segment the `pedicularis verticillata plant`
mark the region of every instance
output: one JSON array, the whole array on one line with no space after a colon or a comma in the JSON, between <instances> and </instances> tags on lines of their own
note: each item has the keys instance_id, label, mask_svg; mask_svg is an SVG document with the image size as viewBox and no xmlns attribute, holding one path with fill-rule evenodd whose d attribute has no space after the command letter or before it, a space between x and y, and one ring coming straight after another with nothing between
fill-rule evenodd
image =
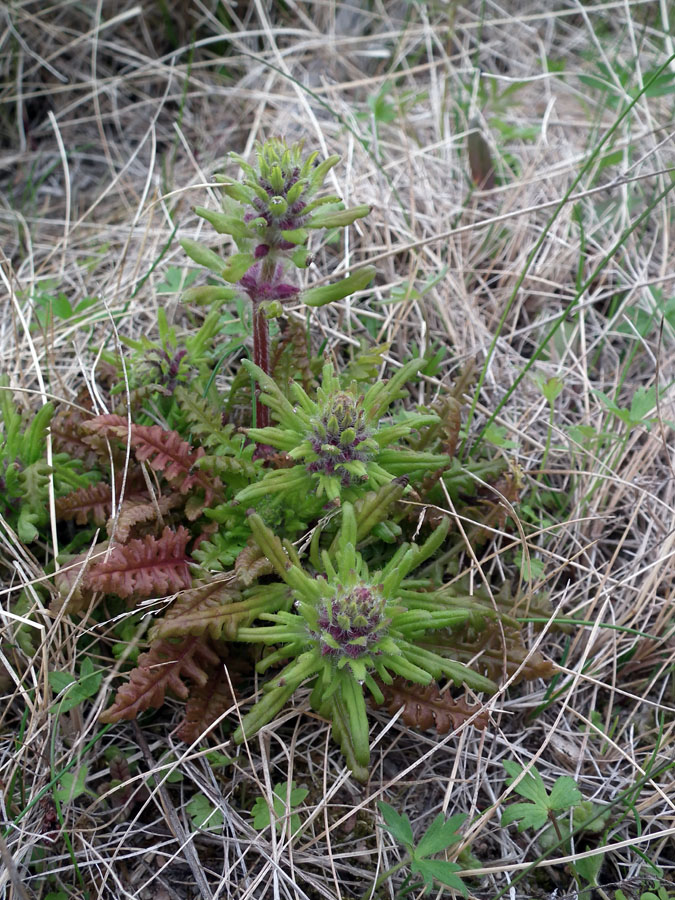
<instances>
[{"instance_id":1,"label":"pedicularis verticillata plant","mask_svg":"<svg viewBox=\"0 0 675 900\"><path fill-rule=\"evenodd\" d=\"M370 754L364 688L381 704L384 698L374 676L391 685L394 674L424 686L443 675L478 690L494 690L496 684L462 664L420 647L418 643L430 631L449 628L480 617L485 612L474 607L449 606L442 595L429 589L429 582L418 578L408 585L406 577L440 548L448 532L449 518L436 529L422 546L402 542L383 568L371 572L357 549L357 522L352 505L346 502L342 510L342 521L334 557L324 550L322 556L324 572L313 577L285 553L281 542L255 513L249 520L256 541L272 564L278 576L292 589L295 612L283 611L260 615L259 619L275 623L269 626L242 627L238 631L239 641L274 645L278 648L257 665L259 673L282 661L291 660L265 686L265 695L244 718L234 738L238 741L248 738L273 718L302 683L312 682L311 706L332 722L333 734L356 778L367 779Z\"/></svg>"},{"instance_id":2,"label":"pedicularis verticillata plant","mask_svg":"<svg viewBox=\"0 0 675 900\"><path fill-rule=\"evenodd\" d=\"M304 159L301 148L273 140L258 147L255 167L235 156L245 175L241 183L223 179L223 210L195 212L236 242L236 250L226 262L212 249L190 240L182 241L188 255L228 283L189 288L184 299L212 306L197 332L183 337L158 311L158 340L131 342L131 358L108 357L119 383L101 387L110 413L94 416L81 409L56 412L50 426L55 449L56 517L80 526L60 561L51 611L98 616L97 602L106 597L105 623L110 607L141 615L153 601L154 617L145 651L101 719L113 723L162 705L168 692L187 701L180 737L189 742L199 742L234 705L231 681L251 676L250 644L270 646L257 671L271 673L262 697L244 717L234 739L247 740L270 721L301 686L310 686L312 707L332 723L334 735L356 777L366 779L369 754L366 697L394 712L405 706L404 722L462 723L472 714L432 682L442 677L481 691L494 689L493 677L528 666L524 678L550 674L539 655L529 653L508 603L469 595L456 577L465 545L443 510L449 499L472 526L475 545L505 523L503 508L476 488L499 479L499 492L515 503L518 486L502 458L479 455L462 463L454 455L461 427L462 380L430 405L413 410L406 387L423 370L424 360L408 360L388 381L382 374L386 345L354 351L344 372L340 344L332 348L334 363L314 355L305 326L289 316L270 346L268 318L282 315L285 300L319 306L364 288L375 272L368 266L335 283L305 288L292 276L309 265L309 231L348 225L368 212L367 206L345 211L336 196L316 197L337 156L317 164L315 153ZM253 309L253 360L243 359L226 388L214 377L224 357L234 352L220 328L247 297ZM15 514L22 539L45 541L47 470L39 469L35 492ZM15 506L21 504L22 471L14 459L21 423L11 417L4 425L5 474ZM34 418L32 454L22 456L24 472L40 466L49 411ZM125 653L136 626L132 620L116 633L115 651ZM108 540L96 543L100 527L107 527ZM254 402L247 392L251 383L259 390ZM409 684L423 686L411 701ZM467 666L480 656L480 673Z\"/></svg>"},{"instance_id":3,"label":"pedicularis verticillata plant","mask_svg":"<svg viewBox=\"0 0 675 900\"><path fill-rule=\"evenodd\" d=\"M242 183L221 179L226 208L225 212L216 212L200 207L194 209L197 214L211 223L218 233L231 235L239 250L225 265L217 254L192 240L183 240L181 244L192 259L216 272L226 281L234 284L251 299L253 310L253 361L266 375L270 372L268 316L278 313L280 302L300 299L307 305L318 306L343 298L365 287L373 278L375 269L368 266L337 282L303 290L300 285L289 280L291 269L306 269L313 261L307 247L310 231L345 226L368 214L370 207L365 205L342 210L340 198L332 195L316 198L330 169L340 161L337 154L317 164L318 153L313 153L303 160L301 143L289 147L282 140L272 139L257 147L257 164L253 167L240 157L232 154L246 176ZM268 409L258 402L256 406L256 425L266 427L269 423ZM192 296L200 296L198 288Z\"/></svg>"}]
</instances>

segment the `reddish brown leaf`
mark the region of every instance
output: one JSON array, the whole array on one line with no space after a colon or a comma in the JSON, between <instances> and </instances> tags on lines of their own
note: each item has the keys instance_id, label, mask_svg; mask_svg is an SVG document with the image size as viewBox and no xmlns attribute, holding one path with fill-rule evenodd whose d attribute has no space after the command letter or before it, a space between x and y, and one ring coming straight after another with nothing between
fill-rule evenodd
<instances>
[{"instance_id":1,"label":"reddish brown leaf","mask_svg":"<svg viewBox=\"0 0 675 900\"><path fill-rule=\"evenodd\" d=\"M503 649L502 633L495 622L488 622L483 631L476 633L466 628L455 632L449 636L446 644L442 644L440 632L433 641L421 644L427 649L444 654L451 654L454 659L466 663L475 660L472 664L473 668L495 681L499 682L511 676L520 668L516 682L540 678L547 679L552 677L556 670L553 664L538 651L530 651L525 643L521 630L503 625L503 633L506 644L506 653Z\"/></svg>"},{"instance_id":2,"label":"reddish brown leaf","mask_svg":"<svg viewBox=\"0 0 675 900\"><path fill-rule=\"evenodd\" d=\"M210 673L208 682L204 685L195 687L191 690L185 711L185 718L177 733L181 740L190 744L208 733L216 721L225 713L236 705L237 699L230 685L230 679L234 682L237 678L236 670L232 672L229 680L224 668L225 663L221 663L218 668Z\"/></svg>"},{"instance_id":3,"label":"reddish brown leaf","mask_svg":"<svg viewBox=\"0 0 675 900\"><path fill-rule=\"evenodd\" d=\"M132 539L126 544L116 544L106 558L96 562L85 574L86 586L95 590L116 594L123 598L139 598L164 595L185 589L191 585L191 579L188 567L189 560L185 548L190 536L188 531L181 526L175 532L166 526L160 539L148 535L142 539Z\"/></svg>"},{"instance_id":4,"label":"reddish brown leaf","mask_svg":"<svg viewBox=\"0 0 675 900\"><path fill-rule=\"evenodd\" d=\"M183 501L175 494L159 497L156 504L152 502L147 495L141 496L133 496L123 501L116 517L108 520L106 526L109 537L114 527L114 538L121 543L127 542L132 529L139 524L157 522L158 513L162 516L166 515L172 507Z\"/></svg>"},{"instance_id":5,"label":"reddish brown leaf","mask_svg":"<svg viewBox=\"0 0 675 900\"><path fill-rule=\"evenodd\" d=\"M77 613L87 608L92 599L92 590L86 581L86 576L89 570L107 549L109 543L105 541L98 544L90 551L68 557L63 561L62 566L54 575L54 583L59 595L50 602L50 612L56 616L66 603L66 613ZM88 556L90 560L84 572L83 570Z\"/></svg>"},{"instance_id":6,"label":"reddish brown leaf","mask_svg":"<svg viewBox=\"0 0 675 900\"><path fill-rule=\"evenodd\" d=\"M469 705L464 698L453 698L449 692L441 693L437 684L433 683L425 686L411 683L398 676L390 686L378 681L378 685L384 694L384 705L388 712L393 715L403 706L402 720L406 725L424 730L434 728L440 735L456 729L470 718L477 711L478 707ZM472 723L476 728L485 729L489 722L489 714L483 710Z\"/></svg>"},{"instance_id":7,"label":"reddish brown leaf","mask_svg":"<svg viewBox=\"0 0 675 900\"><path fill-rule=\"evenodd\" d=\"M253 537L250 537L246 545L239 553L234 563L234 570L239 581L245 586L252 584L255 580L263 575L272 573L274 569L273 565L256 543Z\"/></svg>"},{"instance_id":8,"label":"reddish brown leaf","mask_svg":"<svg viewBox=\"0 0 675 900\"><path fill-rule=\"evenodd\" d=\"M58 519L67 521L75 519L76 524L85 525L89 521L98 526L104 525L112 509L112 487L103 481L74 490L65 496L57 498L55 502L56 515Z\"/></svg>"},{"instance_id":9,"label":"reddish brown leaf","mask_svg":"<svg viewBox=\"0 0 675 900\"><path fill-rule=\"evenodd\" d=\"M132 424L130 430L127 420L120 416L109 414L96 417L86 424L86 430L92 434L105 435L109 437L116 437L124 442L128 440L138 461L147 463L155 470L161 472L168 483L182 494L186 494L198 488L204 490L204 504L197 509L193 500L191 519L196 518L205 504L209 505L216 495L220 495L221 484L219 479L195 467L198 460L206 454L202 447L195 450L175 431L165 429L158 425L146 426Z\"/></svg>"},{"instance_id":10,"label":"reddish brown leaf","mask_svg":"<svg viewBox=\"0 0 675 900\"><path fill-rule=\"evenodd\" d=\"M246 599L242 599L237 582L220 580L195 587L181 594L152 629L150 638L166 638L183 636L187 634L202 635L208 632L216 640L225 634L230 640L235 638L239 624L250 624L269 603L266 597L257 595Z\"/></svg>"},{"instance_id":11,"label":"reddish brown leaf","mask_svg":"<svg viewBox=\"0 0 675 900\"><path fill-rule=\"evenodd\" d=\"M96 464L98 457L95 451L84 437L82 429L83 423L91 418L91 414L76 407L67 407L56 412L51 421L50 428L54 451L68 453L71 457L83 460L86 468L91 468Z\"/></svg>"},{"instance_id":12,"label":"reddish brown leaf","mask_svg":"<svg viewBox=\"0 0 675 900\"><path fill-rule=\"evenodd\" d=\"M153 643L148 653L140 654L138 667L132 670L129 682L118 689L114 704L101 715L100 719L104 724L133 719L141 712L149 708L157 708L161 706L169 689L181 699L185 699L191 691L182 679L187 678L195 684L203 686L208 682L208 668L219 664L219 656L200 638L188 638L176 645L164 640Z\"/></svg>"}]
</instances>

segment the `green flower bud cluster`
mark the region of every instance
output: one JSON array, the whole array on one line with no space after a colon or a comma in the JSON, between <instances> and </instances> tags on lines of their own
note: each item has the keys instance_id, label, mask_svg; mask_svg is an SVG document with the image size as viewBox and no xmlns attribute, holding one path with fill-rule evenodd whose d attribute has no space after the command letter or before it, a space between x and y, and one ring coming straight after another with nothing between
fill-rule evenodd
<instances>
[{"instance_id":1,"label":"green flower bud cluster","mask_svg":"<svg viewBox=\"0 0 675 900\"><path fill-rule=\"evenodd\" d=\"M370 437L372 431L366 420L366 412L363 406L363 395L357 396L355 385L348 391L339 391L326 397L324 392L323 404L318 415L312 418L308 439L317 458L306 465L309 473L322 473L330 476L335 475L339 477L343 488L368 478L366 465L379 449L378 443Z\"/></svg>"},{"instance_id":2,"label":"green flower bud cluster","mask_svg":"<svg viewBox=\"0 0 675 900\"><path fill-rule=\"evenodd\" d=\"M476 618L477 612L469 600L449 605L446 592L433 591L424 579L407 580L408 575L439 549L447 534L450 520L446 519L421 546L402 543L383 568L372 573L356 548L359 524L353 505L345 502L335 553L322 552L323 573L307 573L289 545L286 552L281 542L256 514L249 516L249 524L259 548L271 562L278 576L292 589L295 609L261 614L259 618L272 624L238 628L238 641L273 645L277 647L256 666L261 673L283 660L287 665L265 685L263 698L248 712L234 736L237 741L248 739L273 718L299 686L308 681L312 684L311 706L333 722L333 731L355 776L367 778L369 746L364 690L368 690L379 703L384 699L375 677L390 685L396 674L422 686L443 675L478 690L493 690L493 682L464 665L419 646L427 633L458 625Z\"/></svg>"},{"instance_id":3,"label":"green flower bud cluster","mask_svg":"<svg viewBox=\"0 0 675 900\"><path fill-rule=\"evenodd\" d=\"M386 599L382 592L382 585L373 585L361 580L347 589L340 585L333 597L325 600L319 605L317 621L319 629L315 636L320 644L322 654L354 659L360 656L379 640L390 621L386 616Z\"/></svg>"},{"instance_id":4,"label":"green flower bud cluster","mask_svg":"<svg viewBox=\"0 0 675 900\"><path fill-rule=\"evenodd\" d=\"M316 197L329 171L339 160L337 154L318 164L316 152L303 159L302 142L289 146L279 139L272 139L257 146L257 164L251 165L235 154L231 155L245 173L242 183L219 177L228 207L223 213L196 206L195 212L211 224L218 233L231 235L239 251L231 256L227 263L211 250L192 240L184 239L181 244L193 260L219 274L228 282L237 284L254 302L297 298L301 288L284 280L289 267L306 268L312 259L306 248L310 231L348 225L369 213L371 207L362 205L349 210L338 208L342 201L336 196ZM374 275L373 267L367 267L336 283L310 289L308 300L312 305L320 305L342 297L367 285Z\"/></svg>"},{"instance_id":5,"label":"green flower bud cluster","mask_svg":"<svg viewBox=\"0 0 675 900\"><path fill-rule=\"evenodd\" d=\"M361 394L355 385L343 388L330 363L324 365L322 381L315 400L311 399L298 383L290 385L292 403L286 398L276 383L259 368L244 360L243 365L257 380L261 388L260 401L270 409L278 425L249 429L249 436L259 443L285 451L297 464L293 467L268 471L261 481L246 488L237 495L238 501L248 501L267 494L280 492L287 495L312 493L330 500L355 498L402 475L414 478L448 465L447 455L406 449L403 441L417 428L438 423L438 417L432 413L412 414L400 425L387 424L382 418L406 381L419 370L422 360L413 360L407 364L388 382L378 381Z\"/></svg>"},{"instance_id":6,"label":"green flower bud cluster","mask_svg":"<svg viewBox=\"0 0 675 900\"><path fill-rule=\"evenodd\" d=\"M375 275L373 266L362 267L337 281L312 287L304 291L289 273L297 269L305 269L314 261L308 247L310 231L347 226L368 214L371 208L366 205L344 210L340 198L333 195L318 197L326 176L340 159L336 154L319 163L316 152L304 157L302 142L288 146L283 140L271 139L257 146L254 166L235 154L230 155L243 170L244 178L239 182L218 176L224 195L224 210L215 211L196 206L195 213L208 221L218 233L230 235L238 249L226 262L211 248L189 239L181 240L182 246L191 259L209 269L250 299L253 307L253 361L265 374L270 375L269 318L279 316L284 302L305 301L307 305L318 306L341 299L366 287ZM186 296L196 302L218 302L229 299L228 288L215 290L210 286L193 288ZM256 424L261 427L269 426L269 412L256 397Z\"/></svg>"}]
</instances>

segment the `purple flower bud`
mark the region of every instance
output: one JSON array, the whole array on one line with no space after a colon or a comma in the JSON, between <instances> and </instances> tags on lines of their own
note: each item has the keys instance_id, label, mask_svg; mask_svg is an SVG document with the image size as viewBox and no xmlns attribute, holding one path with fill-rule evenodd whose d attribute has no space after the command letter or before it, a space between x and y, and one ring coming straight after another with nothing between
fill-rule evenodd
<instances>
[{"instance_id":1,"label":"purple flower bud","mask_svg":"<svg viewBox=\"0 0 675 900\"><path fill-rule=\"evenodd\" d=\"M299 292L299 287L287 283L283 283L272 287L274 292L273 297L275 299L284 300L296 297Z\"/></svg>"},{"instance_id":2,"label":"purple flower bud","mask_svg":"<svg viewBox=\"0 0 675 900\"><path fill-rule=\"evenodd\" d=\"M260 244L256 246L254 252L254 256L256 259L260 259L266 256L269 252L269 245L265 244Z\"/></svg>"},{"instance_id":3,"label":"purple flower bud","mask_svg":"<svg viewBox=\"0 0 675 900\"><path fill-rule=\"evenodd\" d=\"M258 302L273 300L286 300L296 297L299 292L299 287L281 281L283 274L283 268L281 264L277 265L271 278L265 281L261 280L262 265L257 263L239 280L238 284L249 296L253 301Z\"/></svg>"}]
</instances>

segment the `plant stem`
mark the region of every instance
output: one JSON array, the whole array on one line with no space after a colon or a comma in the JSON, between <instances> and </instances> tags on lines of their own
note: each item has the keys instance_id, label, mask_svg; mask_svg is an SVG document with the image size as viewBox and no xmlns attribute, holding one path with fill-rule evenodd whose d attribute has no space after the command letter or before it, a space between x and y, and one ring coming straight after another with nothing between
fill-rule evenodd
<instances>
[{"instance_id":1,"label":"plant stem","mask_svg":"<svg viewBox=\"0 0 675 900\"><path fill-rule=\"evenodd\" d=\"M253 301L253 351L254 363L269 376L269 329L268 322L263 314L257 301ZM260 388L258 384L255 389L256 417L256 427L261 428L269 426L270 422L269 409L260 400Z\"/></svg>"},{"instance_id":2,"label":"plant stem","mask_svg":"<svg viewBox=\"0 0 675 900\"><path fill-rule=\"evenodd\" d=\"M404 859L383 873L377 880L374 885L368 888L361 897L360 900L369 900L381 886L388 879L411 861L410 856L406 855Z\"/></svg>"},{"instance_id":3,"label":"plant stem","mask_svg":"<svg viewBox=\"0 0 675 900\"><path fill-rule=\"evenodd\" d=\"M563 842L564 839L556 816L552 809L548 809L548 817L557 835L558 841Z\"/></svg>"},{"instance_id":4,"label":"plant stem","mask_svg":"<svg viewBox=\"0 0 675 900\"><path fill-rule=\"evenodd\" d=\"M267 318L263 314L258 300L253 299L253 361L265 374L270 375L269 346L269 326ZM269 409L259 401L260 389L258 385L255 392L256 412L256 427L261 428L268 427L270 423ZM276 263L274 252L271 248L262 265L261 280L264 283L270 280L274 274Z\"/></svg>"}]
</instances>

